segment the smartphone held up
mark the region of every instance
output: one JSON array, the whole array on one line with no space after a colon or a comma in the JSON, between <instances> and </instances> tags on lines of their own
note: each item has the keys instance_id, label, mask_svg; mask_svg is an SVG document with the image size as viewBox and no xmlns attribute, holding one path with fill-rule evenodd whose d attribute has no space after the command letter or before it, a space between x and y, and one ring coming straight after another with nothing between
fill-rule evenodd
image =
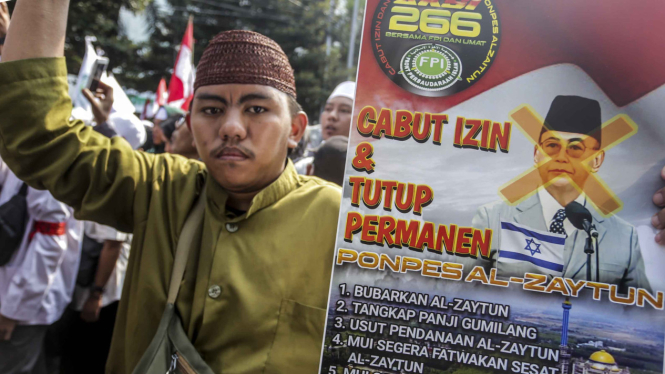
<instances>
[{"instance_id":1,"label":"smartphone held up","mask_svg":"<svg viewBox=\"0 0 665 374\"><path fill-rule=\"evenodd\" d=\"M98 57L94 64L92 69L92 73L89 78L86 88L90 90L93 94L97 89L102 76L106 70L109 63L109 59L105 57Z\"/></svg>"}]
</instances>

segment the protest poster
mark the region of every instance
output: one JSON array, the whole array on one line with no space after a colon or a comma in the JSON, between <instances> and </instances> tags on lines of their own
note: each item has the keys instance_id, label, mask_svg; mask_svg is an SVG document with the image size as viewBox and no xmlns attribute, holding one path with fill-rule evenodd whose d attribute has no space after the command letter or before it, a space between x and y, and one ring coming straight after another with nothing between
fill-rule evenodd
<instances>
[{"instance_id":1,"label":"protest poster","mask_svg":"<svg viewBox=\"0 0 665 374\"><path fill-rule=\"evenodd\" d=\"M658 211L650 199L661 186L660 171L665 164L665 109L665 49L659 39L665 34L665 3L653 0L634 2L615 0L367 0L354 108L320 372L330 374L403 373L663 373L664 342L665 247L656 244L650 218Z\"/></svg>"}]
</instances>

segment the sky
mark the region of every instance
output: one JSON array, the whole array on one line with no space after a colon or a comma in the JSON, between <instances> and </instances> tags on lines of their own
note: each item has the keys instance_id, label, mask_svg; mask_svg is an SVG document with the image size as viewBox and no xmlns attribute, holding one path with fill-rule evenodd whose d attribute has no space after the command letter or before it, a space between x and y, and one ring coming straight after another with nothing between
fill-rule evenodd
<instances>
[{"instance_id":1,"label":"sky","mask_svg":"<svg viewBox=\"0 0 665 374\"><path fill-rule=\"evenodd\" d=\"M147 31L147 24L145 16L143 13L134 14L123 7L120 13L120 23L124 28L129 39L136 43L145 42L150 36ZM166 0L156 0L154 1L164 9L169 9Z\"/></svg>"},{"instance_id":2,"label":"sky","mask_svg":"<svg viewBox=\"0 0 665 374\"><path fill-rule=\"evenodd\" d=\"M146 30L146 20L144 14L135 14L123 8L120 14L120 22L124 27L129 39L137 43L145 41L150 37ZM346 11L346 0L337 0L336 12L342 12ZM169 6L166 0L155 0L155 2L161 6L166 11L169 7ZM291 0L292 2L297 0Z\"/></svg>"}]
</instances>

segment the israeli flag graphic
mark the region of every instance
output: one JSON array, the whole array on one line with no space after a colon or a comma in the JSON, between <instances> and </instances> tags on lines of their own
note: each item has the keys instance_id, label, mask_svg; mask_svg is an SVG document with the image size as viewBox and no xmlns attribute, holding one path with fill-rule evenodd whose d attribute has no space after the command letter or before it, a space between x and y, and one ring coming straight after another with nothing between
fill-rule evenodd
<instances>
[{"instance_id":1,"label":"israeli flag graphic","mask_svg":"<svg viewBox=\"0 0 665 374\"><path fill-rule=\"evenodd\" d=\"M555 276L561 276L564 268L563 255L566 236L561 234L556 234L532 229L516 223L501 221L501 239L499 256L498 261L504 263L531 263L534 267L532 272Z\"/></svg>"}]
</instances>

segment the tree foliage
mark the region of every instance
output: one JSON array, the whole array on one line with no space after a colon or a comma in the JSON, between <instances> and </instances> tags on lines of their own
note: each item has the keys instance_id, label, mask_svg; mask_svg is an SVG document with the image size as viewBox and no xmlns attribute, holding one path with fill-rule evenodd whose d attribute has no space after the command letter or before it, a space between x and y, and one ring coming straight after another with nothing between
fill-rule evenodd
<instances>
[{"instance_id":1,"label":"tree foliage","mask_svg":"<svg viewBox=\"0 0 665 374\"><path fill-rule=\"evenodd\" d=\"M147 12L151 27L151 37L141 51L141 58L138 62L142 76L137 76L136 84L138 89L154 89L161 77L168 77L171 73L177 50L189 16L194 15L195 37L194 60L198 62L206 45L219 32L234 29L246 29L259 32L272 38L285 50L296 73L298 100L310 116L318 117L319 110L333 87L350 76L355 77L355 68L348 72L346 65L350 32L352 1L336 0L337 4L347 5L337 10L332 19L332 35L334 43L330 56L326 56L326 31L328 27L329 2L319 0L169 0L169 10L154 3L147 6Z\"/></svg>"},{"instance_id":2,"label":"tree foliage","mask_svg":"<svg viewBox=\"0 0 665 374\"><path fill-rule=\"evenodd\" d=\"M329 57L326 53L326 38L329 18L330 0L165 0L166 5L150 0L72 0L65 47L68 71L73 74L77 74L85 52L85 36L94 36L98 39L95 45L103 50L110 60L110 68L123 86L141 91L155 91L162 76L168 80L172 72L178 49L190 15L194 16L194 33L195 39L194 58L197 63L206 45L219 32L234 29L245 29L259 32L277 41L287 54L296 73L298 100L309 115L316 120L323 104L335 85L355 75L356 68L347 71L346 64L351 26L353 0L335 0L335 7L331 21L332 46ZM120 9L124 8L145 15L149 37L146 42L136 44L129 39L119 22ZM356 61L359 45L362 16L358 15L358 32L355 45ZM359 14L364 10L364 0L360 1Z\"/></svg>"},{"instance_id":3,"label":"tree foliage","mask_svg":"<svg viewBox=\"0 0 665 374\"><path fill-rule=\"evenodd\" d=\"M118 20L121 7L134 11L143 11L149 0L122 0L118 1L98 0L72 0L70 5L68 26L65 44L65 55L69 72L76 74L78 71L85 52L85 36L94 36L98 39L96 45L100 47L110 59L110 68L120 71L130 70L135 65L137 58L137 46L128 39L119 25Z\"/></svg>"}]
</instances>

